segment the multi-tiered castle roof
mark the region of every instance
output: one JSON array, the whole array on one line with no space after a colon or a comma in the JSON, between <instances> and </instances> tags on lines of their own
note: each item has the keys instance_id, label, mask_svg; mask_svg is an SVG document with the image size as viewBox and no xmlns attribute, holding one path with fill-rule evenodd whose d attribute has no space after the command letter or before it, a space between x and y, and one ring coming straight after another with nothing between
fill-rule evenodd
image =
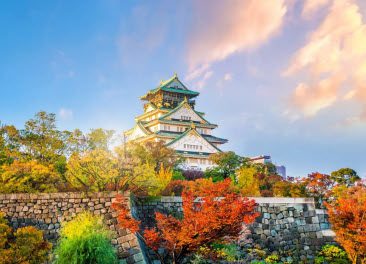
<instances>
[{"instance_id":1,"label":"multi-tiered castle roof","mask_svg":"<svg viewBox=\"0 0 366 264\"><path fill-rule=\"evenodd\" d=\"M135 118L136 123L133 128L125 132L127 141L131 140L142 141L163 141L169 147L173 148L180 154L186 158L185 166L190 169L194 168L203 170L213 165L208 159L210 154L220 152L219 146L228 140L212 136L212 130L218 126L205 119L204 113L195 110L195 99L200 93L190 90L181 82L176 74L167 81L162 81L157 88L150 90L139 99L145 101L144 108L144 113Z\"/></svg>"}]
</instances>

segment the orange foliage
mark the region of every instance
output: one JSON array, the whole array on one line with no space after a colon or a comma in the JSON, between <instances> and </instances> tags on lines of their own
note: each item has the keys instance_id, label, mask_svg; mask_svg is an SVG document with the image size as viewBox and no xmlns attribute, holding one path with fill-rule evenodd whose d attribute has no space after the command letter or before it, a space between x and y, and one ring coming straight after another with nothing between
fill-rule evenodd
<instances>
[{"instance_id":1,"label":"orange foliage","mask_svg":"<svg viewBox=\"0 0 366 264\"><path fill-rule=\"evenodd\" d=\"M334 185L334 181L331 179L330 175L324 174L317 172L310 174L307 176L309 177L304 180L306 185L307 191L308 192L310 196L315 197L320 202L329 195L331 190Z\"/></svg>"},{"instance_id":2,"label":"orange foliage","mask_svg":"<svg viewBox=\"0 0 366 264\"><path fill-rule=\"evenodd\" d=\"M255 204L254 200L249 200L232 191L230 179L219 183L212 183L212 181L201 179L200 184L204 183L207 185L192 184L182 193L184 215L182 219L160 213L156 213L156 220L157 224L155 228L145 230L143 235L147 245L156 252L162 262L169 261L168 263L177 263L185 256L196 252L201 246L208 245L213 242L221 242L230 241L238 237L242 229L243 223L248 224L254 221L258 214L254 210ZM126 228L130 226L135 227L138 222L126 216L126 210L120 210L119 217L121 225ZM165 256L158 251L159 248L165 248Z\"/></svg>"},{"instance_id":3,"label":"orange foliage","mask_svg":"<svg viewBox=\"0 0 366 264\"><path fill-rule=\"evenodd\" d=\"M117 220L120 226L121 226L129 230L133 233L135 233L139 230L139 226L140 222L131 217L130 211L126 204L126 202L123 196L119 194L118 193L115 200L112 204L112 208L118 212L118 216Z\"/></svg>"},{"instance_id":4,"label":"orange foliage","mask_svg":"<svg viewBox=\"0 0 366 264\"><path fill-rule=\"evenodd\" d=\"M326 204L328 211L329 217L332 227L336 234L336 239L345 250L352 261L353 264L359 263L366 264L366 188L362 186L351 188L333 204Z\"/></svg>"}]
</instances>

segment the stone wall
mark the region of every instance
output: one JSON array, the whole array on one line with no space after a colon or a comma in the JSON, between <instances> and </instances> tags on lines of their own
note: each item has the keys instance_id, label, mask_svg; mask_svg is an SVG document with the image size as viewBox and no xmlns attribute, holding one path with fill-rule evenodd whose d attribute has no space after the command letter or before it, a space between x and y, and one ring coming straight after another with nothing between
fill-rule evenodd
<instances>
[{"instance_id":1,"label":"stone wall","mask_svg":"<svg viewBox=\"0 0 366 264\"><path fill-rule=\"evenodd\" d=\"M334 234L331 230L325 210L320 210L315 208L314 200L307 198L290 198L263 197L259 198L254 198L258 204L257 209L261 214L252 225L249 226L247 230L243 230L244 235L240 245L245 253L250 249L259 247L264 250L269 254L275 252L280 255L288 257L288 261L292 259L296 264L301 260L307 259L310 263L318 250L326 243L332 243L334 240ZM144 226L153 226L155 222L154 217L154 212L158 211L176 215L182 214L182 201L181 197L162 197L156 200L133 199L133 215L140 220ZM252 257L248 254L248 260Z\"/></svg>"},{"instance_id":2,"label":"stone wall","mask_svg":"<svg viewBox=\"0 0 366 264\"><path fill-rule=\"evenodd\" d=\"M140 246L136 237L127 230L121 228L117 225L116 212L110 207L117 193L112 191L109 193L93 193L89 194L81 193L61 193L39 194L0 194L0 211L4 212L10 224L14 229L25 226L31 225L43 230L46 238L50 241L55 244L57 241L59 229L62 222L71 220L78 213L87 210L97 215L103 215L105 222L112 232L113 236L111 241L117 250L120 263L145 263L145 262ZM129 207L130 203L129 193L123 193L124 201Z\"/></svg>"}]
</instances>

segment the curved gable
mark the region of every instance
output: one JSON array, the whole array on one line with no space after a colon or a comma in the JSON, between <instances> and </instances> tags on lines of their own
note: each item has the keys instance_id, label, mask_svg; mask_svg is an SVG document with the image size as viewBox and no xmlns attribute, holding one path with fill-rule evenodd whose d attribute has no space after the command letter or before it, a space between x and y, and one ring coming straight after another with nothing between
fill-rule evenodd
<instances>
[{"instance_id":1,"label":"curved gable","mask_svg":"<svg viewBox=\"0 0 366 264\"><path fill-rule=\"evenodd\" d=\"M192 151L197 152L212 153L216 153L220 151L219 149L214 146L202 137L196 130L192 129L187 133L183 134L181 137L174 140L169 144L168 145L172 148L179 151Z\"/></svg>"}]
</instances>

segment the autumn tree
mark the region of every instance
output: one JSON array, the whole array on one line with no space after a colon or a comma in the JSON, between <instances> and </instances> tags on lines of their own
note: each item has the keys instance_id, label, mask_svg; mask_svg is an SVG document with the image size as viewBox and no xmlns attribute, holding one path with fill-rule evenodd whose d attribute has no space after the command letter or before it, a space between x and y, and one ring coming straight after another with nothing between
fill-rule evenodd
<instances>
[{"instance_id":1,"label":"autumn tree","mask_svg":"<svg viewBox=\"0 0 366 264\"><path fill-rule=\"evenodd\" d=\"M147 163L145 164L141 164L134 167L132 176L130 184L130 187L136 195L145 195L156 196L160 195L163 190L167 187L172 178L172 169L165 169L162 164L160 168L156 173L155 168L155 163L154 165Z\"/></svg>"},{"instance_id":2,"label":"autumn tree","mask_svg":"<svg viewBox=\"0 0 366 264\"><path fill-rule=\"evenodd\" d=\"M74 153L68 160L66 177L68 182L73 186L81 190L90 191L105 191L108 185L116 187L112 189L117 189L123 185L120 181L122 180L122 176L120 175L116 159L111 152L100 149L96 149L80 154Z\"/></svg>"},{"instance_id":3,"label":"autumn tree","mask_svg":"<svg viewBox=\"0 0 366 264\"><path fill-rule=\"evenodd\" d=\"M242 229L243 225L253 222L258 214L254 212L255 202L241 197L239 194L230 191L231 182L229 179L218 184L214 184L205 190L204 194L191 190L184 191L182 195L183 203L183 218L178 218L160 213L156 213L156 220L157 224L155 228L146 229L141 232L146 243L156 254L162 263L181 263L185 257L189 256L198 251L200 247L205 246L210 247L215 242L226 242L234 240L238 237ZM138 224L125 210L121 210L118 217L120 225L126 228L132 228L132 231L136 231ZM122 204L117 204L115 208L121 208ZM158 250L163 248L164 252ZM198 202L197 197L201 197ZM222 193L221 197L217 195Z\"/></svg>"},{"instance_id":4,"label":"autumn tree","mask_svg":"<svg viewBox=\"0 0 366 264\"><path fill-rule=\"evenodd\" d=\"M240 193L244 196L260 196L259 182L257 178L255 176L257 172L255 168L251 167L242 167L236 171L236 175L237 185L240 190Z\"/></svg>"},{"instance_id":5,"label":"autumn tree","mask_svg":"<svg viewBox=\"0 0 366 264\"><path fill-rule=\"evenodd\" d=\"M21 161L16 160L10 164L5 164L0 167L1 174L0 177L0 193L8 193L25 192L29 193L42 192L57 192L57 187L61 182L59 175L57 174L52 165L48 165L42 164L34 160L21 162Z\"/></svg>"},{"instance_id":6,"label":"autumn tree","mask_svg":"<svg viewBox=\"0 0 366 264\"><path fill-rule=\"evenodd\" d=\"M306 185L306 189L309 196L314 197L319 205L321 205L324 200L326 200L327 196L329 195L331 190L334 185L334 181L331 179L330 175L324 174L317 172L308 175L308 177L304 179L304 181Z\"/></svg>"},{"instance_id":7,"label":"autumn tree","mask_svg":"<svg viewBox=\"0 0 366 264\"><path fill-rule=\"evenodd\" d=\"M51 249L52 244L44 240L42 231L35 228L36 227L28 226L19 228L14 232L9 226L2 212L0 212L0 264L26 264L45 263L49 258L49 253Z\"/></svg>"},{"instance_id":8,"label":"autumn tree","mask_svg":"<svg viewBox=\"0 0 366 264\"><path fill-rule=\"evenodd\" d=\"M330 221L332 225L332 229L336 234L336 241L344 248L353 264L366 264L366 190L365 186L358 186L348 189L346 193L335 201L331 203L326 204L328 211Z\"/></svg>"}]
</instances>

